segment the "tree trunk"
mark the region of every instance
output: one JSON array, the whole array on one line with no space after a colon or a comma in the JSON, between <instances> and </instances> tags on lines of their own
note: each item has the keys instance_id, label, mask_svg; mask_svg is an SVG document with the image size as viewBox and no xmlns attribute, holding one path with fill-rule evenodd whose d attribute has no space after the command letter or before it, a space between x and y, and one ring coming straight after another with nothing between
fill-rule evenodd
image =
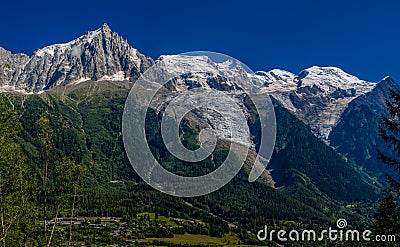
<instances>
[{"instance_id":1,"label":"tree trunk","mask_svg":"<svg viewBox=\"0 0 400 247\"><path fill-rule=\"evenodd\" d=\"M68 245L70 245L72 240L72 219L74 216L75 203L76 201L77 188L75 186L74 191L73 200L71 214L70 223L70 227L69 238Z\"/></svg>"},{"instance_id":2,"label":"tree trunk","mask_svg":"<svg viewBox=\"0 0 400 247\"><path fill-rule=\"evenodd\" d=\"M43 183L42 187L43 199L43 218L44 236L46 240L47 234L47 179L48 167L48 163L46 160L44 165L43 163L43 167L42 172L43 173L42 178Z\"/></svg>"},{"instance_id":3,"label":"tree trunk","mask_svg":"<svg viewBox=\"0 0 400 247\"><path fill-rule=\"evenodd\" d=\"M60 205L58 205L57 208L55 219L52 229L49 239L47 247L50 247L51 245L51 243L52 239L56 224L57 220L60 207Z\"/></svg>"},{"instance_id":4,"label":"tree trunk","mask_svg":"<svg viewBox=\"0 0 400 247\"><path fill-rule=\"evenodd\" d=\"M3 244L3 247L6 247L6 231L4 221L4 213L2 213L1 221L2 227L2 232L3 242L2 240Z\"/></svg>"}]
</instances>

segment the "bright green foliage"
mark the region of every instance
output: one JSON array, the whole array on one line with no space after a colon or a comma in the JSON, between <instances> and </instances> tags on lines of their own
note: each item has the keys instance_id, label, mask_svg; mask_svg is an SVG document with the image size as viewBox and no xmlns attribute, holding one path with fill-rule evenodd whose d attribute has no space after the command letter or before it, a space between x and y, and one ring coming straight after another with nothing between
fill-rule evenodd
<instances>
[{"instance_id":1,"label":"bright green foliage","mask_svg":"<svg viewBox=\"0 0 400 247\"><path fill-rule=\"evenodd\" d=\"M0 236L3 246L20 246L24 243L29 242L32 236L35 223L34 218L36 211L34 204L34 199L32 195L35 189L35 182L31 172L26 162L26 158L21 148L15 141L16 136L21 127L18 121L18 116L6 98L0 97L0 222Z\"/></svg>"},{"instance_id":2,"label":"bright green foliage","mask_svg":"<svg viewBox=\"0 0 400 247\"><path fill-rule=\"evenodd\" d=\"M64 158L61 162L56 168L57 192L61 196L71 195L73 192L79 188L83 181L83 176L87 170L84 166L77 164L74 160L70 159Z\"/></svg>"}]
</instances>

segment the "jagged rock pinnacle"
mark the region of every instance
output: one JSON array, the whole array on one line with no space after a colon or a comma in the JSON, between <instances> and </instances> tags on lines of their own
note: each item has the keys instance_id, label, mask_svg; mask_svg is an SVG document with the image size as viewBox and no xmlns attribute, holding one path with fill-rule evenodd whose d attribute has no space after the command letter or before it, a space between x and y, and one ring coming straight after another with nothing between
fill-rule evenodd
<instances>
[{"instance_id":1,"label":"jagged rock pinnacle","mask_svg":"<svg viewBox=\"0 0 400 247\"><path fill-rule=\"evenodd\" d=\"M12 54L9 52L0 50L0 62L5 62L7 66L0 67L0 73L2 77L0 81L0 86L6 86L27 92L37 93L51 88L58 85L76 84L88 80L118 80L122 81L133 80L139 76L139 74L153 64L153 60L145 56L132 47L120 36L116 33L112 32L107 23L104 23L101 28L94 31L90 31L74 40L66 43L52 45L39 49L31 56Z\"/></svg>"},{"instance_id":2,"label":"jagged rock pinnacle","mask_svg":"<svg viewBox=\"0 0 400 247\"><path fill-rule=\"evenodd\" d=\"M107 23L103 23L102 26L101 30L102 29L104 31L111 32L111 30L108 24Z\"/></svg>"}]
</instances>

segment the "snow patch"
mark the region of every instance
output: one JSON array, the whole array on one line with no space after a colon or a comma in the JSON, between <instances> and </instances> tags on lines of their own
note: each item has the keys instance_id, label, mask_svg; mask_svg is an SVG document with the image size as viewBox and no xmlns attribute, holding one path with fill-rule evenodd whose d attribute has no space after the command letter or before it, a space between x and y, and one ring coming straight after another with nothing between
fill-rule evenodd
<instances>
[{"instance_id":1,"label":"snow patch","mask_svg":"<svg viewBox=\"0 0 400 247\"><path fill-rule=\"evenodd\" d=\"M80 78L76 80L71 83L72 85L76 85L81 83L87 81L91 80L91 78Z\"/></svg>"},{"instance_id":2,"label":"snow patch","mask_svg":"<svg viewBox=\"0 0 400 247\"><path fill-rule=\"evenodd\" d=\"M163 55L159 57L158 62L161 62L165 63L165 67L168 68L168 72L179 74L184 74L189 72L193 73L200 72L211 72L218 75L218 70L213 62L206 56L199 56L177 55Z\"/></svg>"},{"instance_id":3,"label":"snow patch","mask_svg":"<svg viewBox=\"0 0 400 247\"><path fill-rule=\"evenodd\" d=\"M104 75L103 77L98 80L99 81L128 81L129 79L129 77L125 77L125 75L124 71L118 71L116 74L108 76L109 75Z\"/></svg>"},{"instance_id":4,"label":"snow patch","mask_svg":"<svg viewBox=\"0 0 400 247\"><path fill-rule=\"evenodd\" d=\"M86 44L87 43L91 43L94 38L100 34L101 34L101 28L94 31L90 31L74 40L71 41L66 43L60 44L56 44L44 47L34 52L34 56L38 57L39 58L45 57L46 55L53 56L58 53L64 53L69 51L74 56L79 56L82 50L81 46Z\"/></svg>"},{"instance_id":5,"label":"snow patch","mask_svg":"<svg viewBox=\"0 0 400 247\"><path fill-rule=\"evenodd\" d=\"M26 90L19 88L16 87L11 85L3 85L1 86L0 87L0 93L15 92L20 93L26 95L40 94L44 92L42 91L40 91L36 93L31 92L27 92Z\"/></svg>"}]
</instances>

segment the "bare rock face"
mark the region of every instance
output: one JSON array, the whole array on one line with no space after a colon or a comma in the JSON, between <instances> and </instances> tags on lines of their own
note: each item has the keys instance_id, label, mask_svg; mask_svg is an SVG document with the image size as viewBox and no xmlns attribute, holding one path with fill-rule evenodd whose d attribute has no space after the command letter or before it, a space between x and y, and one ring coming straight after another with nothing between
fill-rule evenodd
<instances>
[{"instance_id":1,"label":"bare rock face","mask_svg":"<svg viewBox=\"0 0 400 247\"><path fill-rule=\"evenodd\" d=\"M4 89L8 87L35 93L60 85L75 84L87 80L116 80L120 81L127 80L133 81L144 71L153 64L153 60L137 51L129 45L127 41L109 28L107 24L103 24L101 28L97 30L89 32L82 36L74 40L64 44L55 44L35 51L31 57L21 54L13 54L0 48L0 72L2 76L0 84Z\"/></svg>"},{"instance_id":2,"label":"bare rock face","mask_svg":"<svg viewBox=\"0 0 400 247\"><path fill-rule=\"evenodd\" d=\"M0 48L0 86L2 86L9 85L11 88L12 83L10 82L15 81L16 74L17 75L19 75L23 69L29 58L27 55L23 54L12 54L8 51L1 47Z\"/></svg>"}]
</instances>

